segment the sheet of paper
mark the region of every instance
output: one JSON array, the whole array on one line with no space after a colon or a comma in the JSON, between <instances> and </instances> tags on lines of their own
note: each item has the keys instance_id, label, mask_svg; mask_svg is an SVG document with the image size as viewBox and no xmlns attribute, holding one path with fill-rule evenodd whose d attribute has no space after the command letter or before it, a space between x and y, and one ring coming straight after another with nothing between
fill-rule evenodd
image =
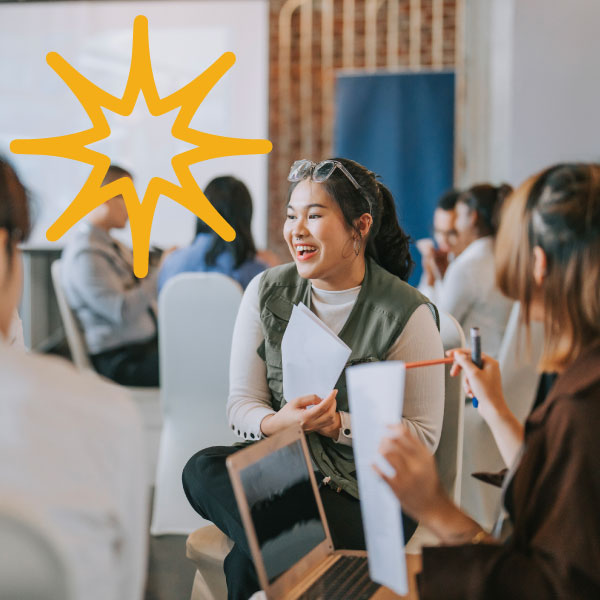
<instances>
[{"instance_id":1,"label":"sheet of paper","mask_svg":"<svg viewBox=\"0 0 600 600\"><path fill-rule=\"evenodd\" d=\"M288 401L313 393L322 398L330 394L340 376L352 350L330 329L303 304L294 307L282 340L283 396Z\"/></svg>"},{"instance_id":2,"label":"sheet of paper","mask_svg":"<svg viewBox=\"0 0 600 600\"><path fill-rule=\"evenodd\" d=\"M400 503L389 487L371 467L375 463L385 472L393 474L393 470L378 451L382 439L388 432L387 427L400 421L403 406L405 375L405 364L400 361L385 361L349 367L346 372L353 433L353 446L358 478L362 517L364 526L370 573L372 580L388 587L400 595L408 594L408 587L404 546L404 537Z\"/></svg>"}]
</instances>

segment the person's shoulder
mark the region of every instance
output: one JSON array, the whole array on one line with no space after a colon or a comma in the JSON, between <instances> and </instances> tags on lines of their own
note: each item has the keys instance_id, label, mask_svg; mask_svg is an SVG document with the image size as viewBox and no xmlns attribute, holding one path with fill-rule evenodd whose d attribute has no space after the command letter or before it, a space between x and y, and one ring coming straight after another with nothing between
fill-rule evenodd
<instances>
[{"instance_id":1,"label":"person's shoulder","mask_svg":"<svg viewBox=\"0 0 600 600\"><path fill-rule=\"evenodd\" d=\"M60 357L8 351L2 353L2 380L14 397L41 407L51 402L53 413L64 413L69 420L84 420L94 424L95 429L121 429L139 425L140 419L137 409L127 393L121 387L104 380L95 373L78 371L72 363Z\"/></svg>"},{"instance_id":2,"label":"person's shoulder","mask_svg":"<svg viewBox=\"0 0 600 600\"><path fill-rule=\"evenodd\" d=\"M63 249L61 257L63 264L71 264L75 262L86 262L93 261L100 257L112 258L117 252L112 245L110 238L101 238L95 234L93 229L87 227L83 227L78 229L68 241Z\"/></svg>"}]
</instances>

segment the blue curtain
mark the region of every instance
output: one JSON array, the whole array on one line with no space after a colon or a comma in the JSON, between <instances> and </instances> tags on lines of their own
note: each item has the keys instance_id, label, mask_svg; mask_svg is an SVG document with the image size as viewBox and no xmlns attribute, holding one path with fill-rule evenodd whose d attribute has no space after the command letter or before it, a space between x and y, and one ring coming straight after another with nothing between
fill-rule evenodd
<instances>
[{"instance_id":1,"label":"blue curtain","mask_svg":"<svg viewBox=\"0 0 600 600\"><path fill-rule=\"evenodd\" d=\"M413 240L431 236L432 215L439 196L453 185L454 112L454 72L415 73L359 75L339 75L336 84L336 117L334 143L334 155L353 159L379 174L394 196L401 226L407 231ZM421 273L419 253L413 245L411 252L416 264L410 282L416 285Z\"/></svg>"}]
</instances>

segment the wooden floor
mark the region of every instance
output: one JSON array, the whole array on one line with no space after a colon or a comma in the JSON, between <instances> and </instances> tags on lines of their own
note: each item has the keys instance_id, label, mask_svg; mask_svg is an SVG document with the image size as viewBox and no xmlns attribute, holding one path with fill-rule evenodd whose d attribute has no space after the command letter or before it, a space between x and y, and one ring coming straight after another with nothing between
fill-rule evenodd
<instances>
[{"instance_id":1,"label":"wooden floor","mask_svg":"<svg viewBox=\"0 0 600 600\"><path fill-rule=\"evenodd\" d=\"M185 546L186 536L178 535L166 535L154 537L150 536L149 549L148 576L145 596L145 600L189 600L195 573L195 566L185 555Z\"/></svg>"}]
</instances>

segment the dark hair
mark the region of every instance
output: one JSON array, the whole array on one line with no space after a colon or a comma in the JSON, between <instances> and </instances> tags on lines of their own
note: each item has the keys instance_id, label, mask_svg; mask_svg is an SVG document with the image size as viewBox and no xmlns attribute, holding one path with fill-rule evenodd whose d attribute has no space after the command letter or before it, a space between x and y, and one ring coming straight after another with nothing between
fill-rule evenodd
<instances>
[{"instance_id":1,"label":"dark hair","mask_svg":"<svg viewBox=\"0 0 600 600\"><path fill-rule=\"evenodd\" d=\"M533 279L534 247L541 246L546 256L546 276L540 290L544 307L544 349L540 367L551 372L565 367L585 349L600 342L600 164L579 164L558 164L530 178L513 193L502 212L502 219L496 242L496 277L499 288L506 296L522 302L524 323L529 323L531 306L536 287Z\"/></svg>"},{"instance_id":2,"label":"dark hair","mask_svg":"<svg viewBox=\"0 0 600 600\"><path fill-rule=\"evenodd\" d=\"M14 169L6 159L0 156L0 227L8 232L8 238L6 249L9 259L12 258L14 246L26 240L30 233L31 225L27 191L20 181Z\"/></svg>"},{"instance_id":3,"label":"dark hair","mask_svg":"<svg viewBox=\"0 0 600 600\"><path fill-rule=\"evenodd\" d=\"M328 193L339 205L348 226L358 232L355 222L365 213L370 213L373 219L372 225L367 237L365 255L370 257L389 272L406 281L414 266L409 247L410 238L400 227L392 194L378 179L377 175L353 160L341 158L332 159L339 162L349 171L361 188L357 190L344 173L339 169L335 169L327 180L322 183ZM290 185L288 193L288 203L294 189L299 182L295 182Z\"/></svg>"},{"instance_id":4,"label":"dark hair","mask_svg":"<svg viewBox=\"0 0 600 600\"><path fill-rule=\"evenodd\" d=\"M111 164L108 169L104 179L103 184L107 183L123 177L133 178L130 172L120 166L115 164Z\"/></svg>"},{"instance_id":5,"label":"dark hair","mask_svg":"<svg viewBox=\"0 0 600 600\"><path fill-rule=\"evenodd\" d=\"M457 198L456 203L464 203L470 210L477 212L477 228L480 236L495 235L498 228L500 211L503 201L512 191L512 187L506 183L499 186L495 186L488 184L478 184L461 193Z\"/></svg>"},{"instance_id":6,"label":"dark hair","mask_svg":"<svg viewBox=\"0 0 600 600\"><path fill-rule=\"evenodd\" d=\"M457 201L461 193L460 190L454 189L450 189L441 195L438 201L436 208L441 210L448 211L454 210Z\"/></svg>"},{"instance_id":7,"label":"dark hair","mask_svg":"<svg viewBox=\"0 0 600 600\"><path fill-rule=\"evenodd\" d=\"M213 237L212 244L206 254L205 261L208 266L214 265L218 256L225 252L233 253L236 268L246 261L254 258L256 254L256 249L251 230L251 223L253 211L252 200L249 190L243 182L232 176L223 176L213 179L207 186L203 193L221 215L235 230L236 236L232 242L226 242L219 236L203 221L198 219L196 225L196 235L210 233Z\"/></svg>"}]
</instances>

